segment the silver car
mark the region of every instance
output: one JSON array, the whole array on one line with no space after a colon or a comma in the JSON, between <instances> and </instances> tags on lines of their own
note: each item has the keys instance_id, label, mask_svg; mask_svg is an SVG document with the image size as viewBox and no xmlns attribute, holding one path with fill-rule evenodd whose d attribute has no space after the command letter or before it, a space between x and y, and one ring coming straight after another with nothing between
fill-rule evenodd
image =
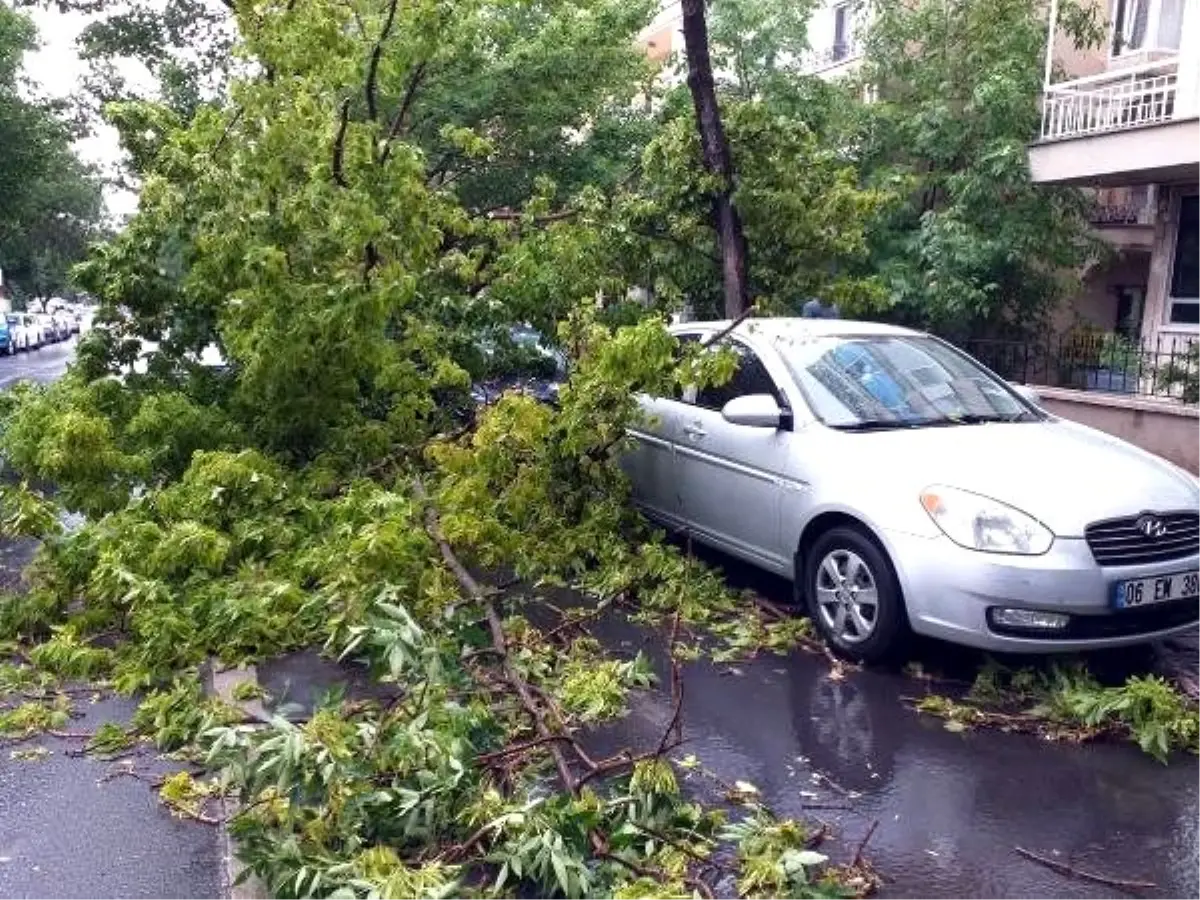
<instances>
[{"instance_id":1,"label":"silver car","mask_svg":"<svg viewBox=\"0 0 1200 900\"><path fill-rule=\"evenodd\" d=\"M650 516L705 543L789 579L826 640L851 657L872 661L895 655L910 630L966 645L1006 652L1072 651L1142 643L1194 628L1200 616L1200 481L1180 468L1108 435L1056 417L1039 408L1031 391L1012 387L959 350L932 336L892 326L848 321L780 318L747 321L725 334L726 322L673 325L677 338L731 348L740 359L730 382L669 398L641 397L645 422L632 430L634 445L624 462L639 506Z\"/></svg>"}]
</instances>

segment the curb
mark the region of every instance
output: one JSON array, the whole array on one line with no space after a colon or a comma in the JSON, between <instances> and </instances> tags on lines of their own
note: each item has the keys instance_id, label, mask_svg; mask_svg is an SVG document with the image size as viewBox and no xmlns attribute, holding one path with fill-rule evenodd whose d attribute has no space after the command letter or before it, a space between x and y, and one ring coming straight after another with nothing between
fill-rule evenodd
<instances>
[{"instance_id":1,"label":"curb","mask_svg":"<svg viewBox=\"0 0 1200 900\"><path fill-rule=\"evenodd\" d=\"M218 838L222 869L221 874L222 897L232 900L268 900L270 893L260 879L252 875L237 883L245 868L236 855L235 844L226 824L237 812L239 805L235 799L226 797L223 802L221 822L218 828ZM239 709L249 718L264 722L270 719L260 699L239 700L234 697L234 689L243 684L258 686L256 667L252 666L240 668L220 669L214 660L210 668L208 692L227 704Z\"/></svg>"}]
</instances>

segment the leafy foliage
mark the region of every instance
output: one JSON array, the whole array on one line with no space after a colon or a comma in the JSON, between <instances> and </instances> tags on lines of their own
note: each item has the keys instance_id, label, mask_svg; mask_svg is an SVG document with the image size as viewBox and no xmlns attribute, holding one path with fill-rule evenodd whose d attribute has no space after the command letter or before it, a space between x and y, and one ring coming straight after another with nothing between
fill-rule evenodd
<instances>
[{"instance_id":1,"label":"leafy foliage","mask_svg":"<svg viewBox=\"0 0 1200 900\"><path fill-rule=\"evenodd\" d=\"M604 194L638 129L608 115L635 91L642 70L630 40L649 8L621 2L300 3L239 11L240 51L270 75L235 80L228 110L202 105L186 114L141 102L115 108L144 184L138 217L77 272L105 306L72 374L50 387L24 389L8 399L2 450L22 477L57 486L53 501L19 487L7 498L8 522L43 539L27 596L5 608L6 625L62 674L105 675L118 690L144 692L131 729L167 752L203 753L224 780L219 788L180 774L163 783L162 798L182 815L200 816L214 790L235 792L245 809L234 824L241 854L277 895L444 896L468 890L547 894L692 892L695 857L708 858L719 818L683 800L660 747L639 758L597 761L588 782L557 763L583 727L623 714L630 693L651 682L645 659L618 659L581 635L582 621L538 627L539 590L499 598L467 591L443 554L447 546L473 566L510 566L530 585L576 585L611 606L620 595L648 620L723 624L732 643L745 612L712 572L659 541L631 510L616 459L636 410L635 393L730 377L729 354L683 352L656 316L609 328L593 300L599 291L624 298L632 284L619 269L606 271L619 229ZM304 723L275 719L265 728L204 695L198 671L209 659L233 665L312 645L363 664L398 693L389 705L330 699ZM571 376L555 409L509 394L459 432L467 385L489 367L478 338L525 320L542 326L569 355ZM215 342L231 363L222 373L197 365L196 353ZM58 528L59 505L87 514L79 530ZM122 371L153 341L142 375ZM93 749L112 752L123 738L110 730ZM103 632L115 646L101 652L93 640Z\"/></svg>"},{"instance_id":2,"label":"leafy foliage","mask_svg":"<svg viewBox=\"0 0 1200 900\"><path fill-rule=\"evenodd\" d=\"M1021 0L950 2L946 0L877 0L871 3L863 82L877 86L878 101L858 107L848 138L870 183L888 186L905 196L905 203L887 211L873 235L874 258L900 319L951 333L1032 329L1076 280L1060 273L1074 270L1101 251L1090 237L1083 193L1030 182L1025 145L1037 135L1046 19L1039 9ZM1060 4L1060 29L1081 47L1098 42L1101 32L1094 5Z\"/></svg>"},{"instance_id":3,"label":"leafy foliage","mask_svg":"<svg viewBox=\"0 0 1200 900\"><path fill-rule=\"evenodd\" d=\"M1173 751L1200 752L1200 711L1194 703L1159 675L1134 675L1122 684L1103 686L1080 664L1058 664L1045 671L1031 668L1012 669L992 662L981 669L964 701L930 693L915 704L917 709L944 719L949 730L959 731L978 726L1038 732L1054 739L1085 740L1113 733L1127 736L1146 752L1164 763Z\"/></svg>"},{"instance_id":4,"label":"leafy foliage","mask_svg":"<svg viewBox=\"0 0 1200 900\"><path fill-rule=\"evenodd\" d=\"M24 54L36 46L36 31L30 19L6 5L0 12L0 147L4 147L4 164L0 168L0 195L5 199L0 215L0 259L6 287L20 302L31 296L42 296L66 289L68 268L84 254L90 241L99 235L101 200L99 179L74 155L70 144L76 135L62 107L24 90L20 70Z\"/></svg>"}]
</instances>

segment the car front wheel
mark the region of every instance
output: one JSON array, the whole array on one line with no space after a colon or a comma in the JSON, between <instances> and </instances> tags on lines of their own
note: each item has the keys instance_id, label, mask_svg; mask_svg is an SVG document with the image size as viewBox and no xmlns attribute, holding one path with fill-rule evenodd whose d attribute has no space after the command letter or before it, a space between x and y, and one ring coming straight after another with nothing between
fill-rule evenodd
<instances>
[{"instance_id":1,"label":"car front wheel","mask_svg":"<svg viewBox=\"0 0 1200 900\"><path fill-rule=\"evenodd\" d=\"M908 634L907 616L897 578L884 552L872 538L855 528L841 526L823 533L814 541L806 555L804 582L809 611L814 624L826 641L842 655L869 663L891 660L901 652Z\"/></svg>"}]
</instances>

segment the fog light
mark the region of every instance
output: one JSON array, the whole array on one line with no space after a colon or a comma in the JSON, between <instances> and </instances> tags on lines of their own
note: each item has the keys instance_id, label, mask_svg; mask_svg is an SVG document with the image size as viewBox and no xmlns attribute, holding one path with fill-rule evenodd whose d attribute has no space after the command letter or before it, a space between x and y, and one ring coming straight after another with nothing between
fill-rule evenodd
<instances>
[{"instance_id":1,"label":"fog light","mask_svg":"<svg viewBox=\"0 0 1200 900\"><path fill-rule=\"evenodd\" d=\"M993 608L991 612L991 617L994 624L1008 627L1038 629L1061 629L1067 626L1070 617L1065 614L1014 608Z\"/></svg>"}]
</instances>

